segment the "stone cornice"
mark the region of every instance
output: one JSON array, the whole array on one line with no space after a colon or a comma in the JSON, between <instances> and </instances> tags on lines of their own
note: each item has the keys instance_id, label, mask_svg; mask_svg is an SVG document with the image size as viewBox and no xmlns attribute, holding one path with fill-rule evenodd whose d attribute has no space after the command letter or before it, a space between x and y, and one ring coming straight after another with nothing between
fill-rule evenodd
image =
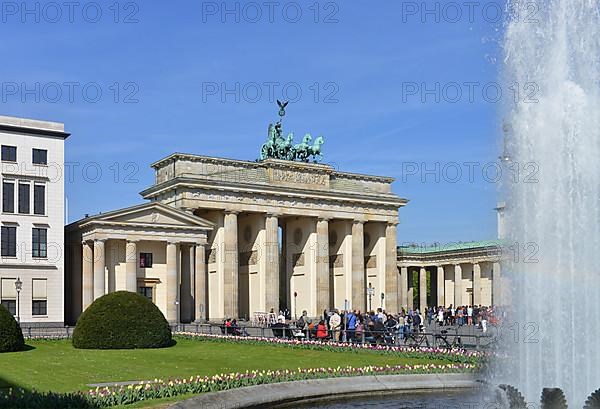
<instances>
[{"instance_id":1,"label":"stone cornice","mask_svg":"<svg viewBox=\"0 0 600 409\"><path fill-rule=\"evenodd\" d=\"M364 194L359 194L345 191L333 190L322 190L298 188L292 189L287 187L261 184L234 183L223 181L218 182L204 179L176 177L151 187L139 193L146 199L151 198L165 192L183 187L215 190L235 192L244 192L258 194L262 194L293 198L303 198L307 197L325 200L345 201L388 206L397 208L406 205L409 201L392 194L378 194L374 193Z\"/></svg>"},{"instance_id":2,"label":"stone cornice","mask_svg":"<svg viewBox=\"0 0 600 409\"><path fill-rule=\"evenodd\" d=\"M153 169L157 170L167 164L170 164L179 160L212 164L219 165L227 165L248 168L273 168L297 170L310 170L311 172L324 173L328 174L334 177L361 180L392 184L396 180L390 177L347 172L336 171L331 165L325 164L319 164L291 161L273 159L269 159L258 162L206 156L181 153L174 153L166 157L155 162L150 165Z\"/></svg>"}]
</instances>

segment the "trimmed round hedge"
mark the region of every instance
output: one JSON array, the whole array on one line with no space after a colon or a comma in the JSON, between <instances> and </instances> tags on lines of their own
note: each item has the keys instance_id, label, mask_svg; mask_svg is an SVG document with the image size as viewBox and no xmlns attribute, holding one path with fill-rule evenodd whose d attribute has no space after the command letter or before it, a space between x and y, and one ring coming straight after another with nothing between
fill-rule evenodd
<instances>
[{"instance_id":1,"label":"trimmed round hedge","mask_svg":"<svg viewBox=\"0 0 600 409\"><path fill-rule=\"evenodd\" d=\"M73 335L73 347L84 349L119 349L160 348L173 345L171 330L168 323L158 307L147 298L136 293L124 291L119 291L102 296L93 302L83 313L78 320Z\"/></svg>"},{"instance_id":2,"label":"trimmed round hedge","mask_svg":"<svg viewBox=\"0 0 600 409\"><path fill-rule=\"evenodd\" d=\"M23 335L19 324L12 315L4 306L0 305L0 352L16 352L24 349L25 344Z\"/></svg>"}]
</instances>

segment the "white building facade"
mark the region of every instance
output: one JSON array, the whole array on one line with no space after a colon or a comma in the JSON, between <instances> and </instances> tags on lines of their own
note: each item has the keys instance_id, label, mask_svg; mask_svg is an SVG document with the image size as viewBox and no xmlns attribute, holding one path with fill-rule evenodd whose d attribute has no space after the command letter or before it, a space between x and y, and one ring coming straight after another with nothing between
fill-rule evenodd
<instances>
[{"instance_id":1,"label":"white building facade","mask_svg":"<svg viewBox=\"0 0 600 409\"><path fill-rule=\"evenodd\" d=\"M1 173L0 192L2 199L0 213L0 302L20 320L22 326L62 326L64 322L64 207L64 143L69 134L64 132L64 124L59 123L0 116Z\"/></svg>"}]
</instances>

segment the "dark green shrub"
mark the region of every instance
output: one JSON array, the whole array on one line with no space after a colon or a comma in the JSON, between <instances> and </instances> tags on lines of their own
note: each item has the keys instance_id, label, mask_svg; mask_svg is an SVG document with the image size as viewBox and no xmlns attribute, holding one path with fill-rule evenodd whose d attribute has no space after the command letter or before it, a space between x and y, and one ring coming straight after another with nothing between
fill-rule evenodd
<instances>
[{"instance_id":1,"label":"dark green shrub","mask_svg":"<svg viewBox=\"0 0 600 409\"><path fill-rule=\"evenodd\" d=\"M165 318L157 306L144 296L131 292L121 291L102 296L92 303L83 313L77 322L73 335L73 344L75 348L90 349L123 349L146 348L158 348L170 346L173 342L170 328Z\"/></svg>"},{"instance_id":2,"label":"dark green shrub","mask_svg":"<svg viewBox=\"0 0 600 409\"><path fill-rule=\"evenodd\" d=\"M19 324L6 308L0 304L0 352L13 352L22 350L25 344L22 332Z\"/></svg>"}]
</instances>

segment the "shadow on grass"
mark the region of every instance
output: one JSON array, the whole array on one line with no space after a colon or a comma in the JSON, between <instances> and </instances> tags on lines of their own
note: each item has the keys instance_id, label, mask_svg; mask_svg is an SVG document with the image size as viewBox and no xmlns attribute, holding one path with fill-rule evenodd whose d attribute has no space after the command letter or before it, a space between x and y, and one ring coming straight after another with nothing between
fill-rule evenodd
<instances>
[{"instance_id":1,"label":"shadow on grass","mask_svg":"<svg viewBox=\"0 0 600 409\"><path fill-rule=\"evenodd\" d=\"M65 394L61 393L45 392L41 393L34 390L33 391L0 377L0 409L26 408L30 409L61 408L86 409L96 409L100 407L93 403L83 395L78 393L69 393Z\"/></svg>"}]
</instances>

